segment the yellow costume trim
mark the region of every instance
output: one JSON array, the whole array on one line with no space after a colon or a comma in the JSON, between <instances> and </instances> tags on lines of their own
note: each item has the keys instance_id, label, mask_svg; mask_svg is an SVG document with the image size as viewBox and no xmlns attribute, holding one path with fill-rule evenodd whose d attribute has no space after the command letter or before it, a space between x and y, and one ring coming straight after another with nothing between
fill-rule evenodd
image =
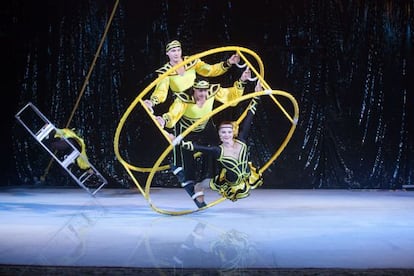
<instances>
[{"instance_id":1,"label":"yellow costume trim","mask_svg":"<svg viewBox=\"0 0 414 276\"><path fill-rule=\"evenodd\" d=\"M202 80L198 81L196 81L193 86L193 88L200 89L209 89L210 85L208 81Z\"/></svg>"},{"instance_id":2,"label":"yellow costume trim","mask_svg":"<svg viewBox=\"0 0 414 276\"><path fill-rule=\"evenodd\" d=\"M150 97L151 102L155 105L165 102L167 98L170 88L173 93L182 93L192 87L197 75L205 77L214 77L222 75L228 71L228 67L224 66L224 62L217 63L212 65L206 63L198 58L193 59L192 56L184 56L180 67L184 66L185 70L183 74L179 75L176 71L179 67L167 63L156 71L159 75L159 81Z\"/></svg>"},{"instance_id":3,"label":"yellow costume trim","mask_svg":"<svg viewBox=\"0 0 414 276\"><path fill-rule=\"evenodd\" d=\"M181 49L181 44L178 40L174 40L172 41L166 45L166 52L167 52L173 48L175 48L180 47Z\"/></svg>"},{"instance_id":4,"label":"yellow costume trim","mask_svg":"<svg viewBox=\"0 0 414 276\"><path fill-rule=\"evenodd\" d=\"M250 186L246 181L242 181L235 185L231 185L230 183L226 182L225 181L223 185L218 185L219 179L216 178L210 181L210 187L213 191L217 191L221 196L234 202L238 200L239 199L245 198L249 196Z\"/></svg>"},{"instance_id":5,"label":"yellow costume trim","mask_svg":"<svg viewBox=\"0 0 414 276\"><path fill-rule=\"evenodd\" d=\"M251 175L249 177L249 183L251 187L251 189L255 189L263 184L263 181L262 174L259 172L260 171L253 166L252 162L248 162L248 164L250 168Z\"/></svg>"},{"instance_id":6,"label":"yellow costume trim","mask_svg":"<svg viewBox=\"0 0 414 276\"><path fill-rule=\"evenodd\" d=\"M248 162L248 154L247 145L243 142L239 140L235 139L236 143L240 144L241 147L240 152L237 158L232 157L228 156L224 156L224 150L222 145L220 145L220 155L217 160L222 166L221 171L219 176L214 178L210 183L210 187L214 190L218 191L221 195L233 201L249 196L249 190L251 189L249 179L251 175L251 171Z\"/></svg>"},{"instance_id":7,"label":"yellow costume trim","mask_svg":"<svg viewBox=\"0 0 414 276\"><path fill-rule=\"evenodd\" d=\"M218 84L211 85L207 94L207 100L201 108L195 103L193 98L191 98L191 103L189 100L178 97L171 105L168 112L162 115L165 121L165 126L168 128L172 128L180 121L186 129L199 119L212 111L215 100L224 103L230 102L242 96L244 91L244 86L240 86L238 81L236 81L233 87L227 88L223 88ZM203 130L208 120L206 120L193 131L197 132Z\"/></svg>"},{"instance_id":8,"label":"yellow costume trim","mask_svg":"<svg viewBox=\"0 0 414 276\"><path fill-rule=\"evenodd\" d=\"M261 58L254 52L246 48L235 46L228 46L224 47L216 48L191 56L188 60L176 65L169 70L176 70L187 63L196 59L222 52L230 51L232 52L236 51L244 62L258 78L264 89L265 90L247 94L229 103L223 104L216 108L210 113L201 118L180 135L180 140L187 135L203 121L210 118L229 107L250 99L254 97L264 97L272 101L282 112L285 117L291 124L290 128L287 130L286 135L280 146L276 148L274 153L264 165L260 167L258 171L262 173L270 166L286 147L294 132L298 121L299 113L299 108L296 100L290 93L279 90L272 90L264 79L264 67ZM170 72L167 71L162 75L147 86L135 99L126 110L121 118L114 135L114 152L118 160L124 167L133 182L155 212L168 215L181 215L188 214L209 208L226 200L226 198L222 197L208 204L207 206L200 209L191 209L185 210L177 208L175 210L159 208L150 197L150 190L152 182L156 173L168 169L169 165L162 165L177 143L178 138L171 143L158 158L151 167L144 167L130 164L120 155L119 144L120 136L127 119L138 104L147 112L148 116L159 129L161 134L165 137L166 141L170 141L170 137L166 135L164 130L159 127L157 122L151 112L147 109L143 100L152 89L167 76ZM148 174L144 185L140 184L133 172L143 172ZM283 105L276 99L280 97L287 99L292 105L288 112L285 108L285 100ZM250 55L258 65L258 69L249 61L246 55ZM243 119L247 109L240 117L238 121Z\"/></svg>"}]
</instances>

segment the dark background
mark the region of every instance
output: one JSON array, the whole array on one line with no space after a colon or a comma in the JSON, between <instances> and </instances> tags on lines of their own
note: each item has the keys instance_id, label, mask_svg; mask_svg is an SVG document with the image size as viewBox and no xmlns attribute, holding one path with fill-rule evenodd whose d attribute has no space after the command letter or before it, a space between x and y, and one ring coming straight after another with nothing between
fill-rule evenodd
<instances>
[{"instance_id":1,"label":"dark background","mask_svg":"<svg viewBox=\"0 0 414 276\"><path fill-rule=\"evenodd\" d=\"M171 38L182 41L184 54L189 55L217 47L232 45L246 47L256 52L264 62L266 82L273 88L290 92L298 101L300 109L299 121L293 137L281 155L265 173L265 188L325 188L356 189L365 188L398 189L405 185L412 185L414 172L413 105L413 55L414 1L291 1L178 1L155 0L146 2L129 0L120 2L89 81L78 106L76 102L116 1L59 0L41 1L17 1L4 1L1 8L2 74L3 100L1 185L66 186L74 183L56 164L44 173L51 158L16 121L14 115L28 102L33 102L58 128L66 125L72 112L77 107L69 126L75 129L85 138L89 159L108 179L112 187L130 187L134 186L114 154L113 138L120 119L129 105L142 90L156 78L154 70L166 62L164 46ZM152 163L165 143L153 129L147 118L137 111L129 118L120 145L123 157L132 163ZM272 105L263 100L250 136L253 163L261 165L273 154L273 146L281 142L288 125L282 115L274 110ZM177 186L168 173L156 177L153 186ZM232 68L226 77L219 80L225 87L239 76L241 69ZM226 111L226 116L236 116L238 109ZM46 174L45 181L39 178Z\"/></svg>"}]
</instances>

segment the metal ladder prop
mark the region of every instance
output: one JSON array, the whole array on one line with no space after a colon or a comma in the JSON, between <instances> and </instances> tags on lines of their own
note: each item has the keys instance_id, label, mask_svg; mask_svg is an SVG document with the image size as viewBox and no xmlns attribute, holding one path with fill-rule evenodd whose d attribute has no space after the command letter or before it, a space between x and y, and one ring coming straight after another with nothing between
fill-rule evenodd
<instances>
[{"instance_id":1,"label":"metal ladder prop","mask_svg":"<svg viewBox=\"0 0 414 276\"><path fill-rule=\"evenodd\" d=\"M64 150L57 150L52 148L50 141L59 130L42 114L36 106L29 102L15 115L16 118L24 127L43 147L54 159L58 163L63 167L66 171L76 182L80 186L94 196L103 186L107 184L107 181L95 167L89 162L90 168L85 170L79 168L76 163L76 158L84 158L79 151L69 140L64 137L60 138L67 144Z\"/></svg>"}]
</instances>

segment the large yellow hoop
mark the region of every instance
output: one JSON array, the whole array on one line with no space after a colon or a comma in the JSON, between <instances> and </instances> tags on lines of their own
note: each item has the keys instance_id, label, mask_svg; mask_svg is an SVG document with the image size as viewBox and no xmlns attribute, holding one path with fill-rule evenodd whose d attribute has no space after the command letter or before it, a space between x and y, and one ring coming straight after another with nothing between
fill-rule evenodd
<instances>
[{"instance_id":1,"label":"large yellow hoop","mask_svg":"<svg viewBox=\"0 0 414 276\"><path fill-rule=\"evenodd\" d=\"M215 205L225 200L225 198L220 198L210 203L205 207L201 209L176 211L162 209L156 206L152 201L150 197L150 189L155 173L169 168L169 165L162 165L162 163L178 143L195 128L203 122L218 113L229 107L252 98L256 96L260 97L265 96L269 96L290 122L291 126L286 137L279 148L275 151L271 158L259 169L262 174L274 161L284 149L291 138L298 122L299 108L297 102L293 96L287 92L279 90L272 90L268 84L264 81L264 68L263 63L259 56L254 52L246 48L234 46L227 46L209 50L192 56L171 68L168 71L161 75L143 90L135 99L127 109L120 121L116 130L114 140L114 151L117 158L124 167L136 186L147 201L152 209L159 213L171 215L182 215L192 213ZM120 154L119 149L119 138L123 127L128 117L139 102L143 108L158 128L167 141L170 141L168 136L158 124L153 116L142 100L149 92L154 87L163 79L178 68L199 58L218 53L228 51L236 51L245 63L260 81L264 91L260 91L247 94L239 98L215 108L212 112L206 115L201 118L187 129L170 144L159 157L152 167L140 167L132 165L125 161ZM293 109L293 116L288 112L276 98L276 96L282 96L288 99L292 103ZM132 171L145 172L149 172L144 189L139 183ZM254 57L259 67L259 71L250 63L245 54L248 54ZM247 112L247 107L238 120L239 123L245 116Z\"/></svg>"}]
</instances>

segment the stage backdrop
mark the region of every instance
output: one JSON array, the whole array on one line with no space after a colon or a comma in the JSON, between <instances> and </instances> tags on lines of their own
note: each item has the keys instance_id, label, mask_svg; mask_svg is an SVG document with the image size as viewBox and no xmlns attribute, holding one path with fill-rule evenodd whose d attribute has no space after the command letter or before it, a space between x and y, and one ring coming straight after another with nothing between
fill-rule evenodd
<instances>
[{"instance_id":1,"label":"stage backdrop","mask_svg":"<svg viewBox=\"0 0 414 276\"><path fill-rule=\"evenodd\" d=\"M12 145L10 163L6 166L8 178L6 185L61 186L76 185L57 164L47 167L51 158L12 116L28 102L32 102L57 126L74 128L85 140L90 161L108 178L111 187L133 187L134 185L114 154L114 135L120 119L130 104L140 92L156 78L155 70L166 62L165 45L171 38L182 41L184 55L195 54L213 48L231 45L246 47L256 52L264 62L266 81L272 88L289 92L297 99L300 108L299 121L295 132L287 147L264 174L265 180L264 188L373 188L394 189L413 184L414 164L413 32L414 28L413 1L246 1L179 1L155 0L144 3L140 1L120 1L95 64L92 62L117 1L47 1L19 1L7 6L6 16L10 17L5 35L13 49L11 53L14 61L11 72L17 81L13 88L17 98L12 102L12 115L8 117L12 132L6 144ZM132 164L151 164L167 144L145 115L137 111L132 114L125 126L120 143L121 154ZM282 114L274 111L273 105L263 99L259 108L249 140L252 151L252 159L255 164L263 164L273 153L272 146L283 140L282 134L288 125ZM155 177L154 186L177 186L176 180L168 173ZM241 74L241 69L234 66L226 76L217 80L224 86L230 85ZM79 95L90 67L94 66L83 95ZM235 117L240 108L226 110L223 116ZM211 62L228 57L213 57ZM70 115L75 110L73 117L69 122Z\"/></svg>"}]
</instances>

